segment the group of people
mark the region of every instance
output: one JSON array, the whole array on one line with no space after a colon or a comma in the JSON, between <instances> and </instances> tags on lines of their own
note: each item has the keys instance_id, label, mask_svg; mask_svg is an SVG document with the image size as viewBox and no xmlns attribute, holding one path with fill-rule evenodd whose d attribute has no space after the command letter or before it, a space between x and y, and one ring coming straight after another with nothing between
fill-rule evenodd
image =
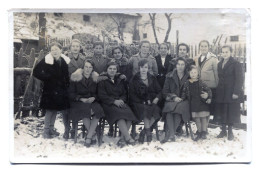
<instances>
[{"instance_id":1,"label":"group of people","mask_svg":"<svg viewBox=\"0 0 260 170\"><path fill-rule=\"evenodd\" d=\"M182 128L182 124L194 119L197 129L195 141L207 138L207 129L210 115L213 115L215 120L222 124L222 129L217 138L228 137L228 140L233 140L234 136L232 130L233 123L240 123L240 104L243 100L243 73L240 63L233 58L231 46L222 46L221 61L210 51L210 45L208 41L204 40L199 43L200 55L193 59L189 58L189 45L182 43L177 46L177 54L173 56L168 53L169 49L168 44L162 43L159 47L159 55L153 57L150 53L151 46L149 41L141 41L139 53L129 58L125 57L121 48L116 46L112 51L113 58L109 58L104 55L103 42L94 42L94 53L93 57L86 57L81 52L81 41L73 39L70 46L70 52L66 55L62 54L62 46L58 43L52 43L50 47L50 53L35 66L33 73L35 77L43 81L43 90L40 104L41 108L46 110L45 116L43 137L48 139L60 134L53 128L58 111L62 114L65 129L63 135L64 139L74 138L77 121L82 120L87 132L84 144L87 148L96 143L96 128L100 118L105 118L111 128L116 122L121 133L121 138L117 141L118 146L134 145L138 142L129 132L131 125L144 121L144 126L139 134L138 143L151 142L153 125L160 119L165 123L165 136L161 143L175 141L176 131L178 127ZM72 129L69 125L72 120ZM226 127L228 124L228 132Z\"/></svg>"}]
</instances>

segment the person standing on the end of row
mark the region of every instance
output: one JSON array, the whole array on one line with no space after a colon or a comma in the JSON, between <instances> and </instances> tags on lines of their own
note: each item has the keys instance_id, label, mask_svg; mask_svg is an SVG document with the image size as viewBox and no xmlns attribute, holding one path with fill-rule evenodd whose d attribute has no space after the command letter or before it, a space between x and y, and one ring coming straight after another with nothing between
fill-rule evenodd
<instances>
[{"instance_id":1,"label":"person standing on the end of row","mask_svg":"<svg viewBox=\"0 0 260 170\"><path fill-rule=\"evenodd\" d=\"M219 81L218 85L216 89L216 118L222 125L222 130L217 137L222 138L228 135L228 141L229 140L233 140L234 136L232 131L232 127L234 123L241 123L240 116L240 105L243 101L244 94L242 89L243 83L243 75L242 68L239 62L235 60L232 56L232 46L223 46L221 50L222 50L222 55L223 59L218 63L218 73ZM226 125L228 125L228 133L227 135L226 129Z\"/></svg>"},{"instance_id":2,"label":"person standing on the end of row","mask_svg":"<svg viewBox=\"0 0 260 170\"><path fill-rule=\"evenodd\" d=\"M199 50L201 54L197 57L194 59L195 63L199 70L200 78L211 90L212 92L212 100L210 106L210 114L214 116L215 112L215 104L216 88L218 84L219 79L218 75L218 71L217 66L218 64L218 60L215 54L209 52L210 49L210 45L208 41L206 40L202 40L199 44ZM210 116L208 116L207 127L208 127L209 120ZM205 97L207 97L206 94L201 94Z\"/></svg>"},{"instance_id":3,"label":"person standing on the end of row","mask_svg":"<svg viewBox=\"0 0 260 170\"><path fill-rule=\"evenodd\" d=\"M63 117L67 117L68 112L66 111L70 107L68 90L69 86L69 77L68 66L70 59L66 56L61 53L62 46L58 43L52 43L50 46L50 53L45 56L35 67L33 71L33 75L38 79L42 81L44 85L43 88L40 105L41 108L46 110L45 118L44 123L44 130L43 137L49 140L53 136L57 136L60 134L54 130L54 126L56 118L57 112L61 112L63 115ZM64 121L65 131L63 137L65 137L69 132L69 126L68 121Z\"/></svg>"},{"instance_id":4,"label":"person standing on the end of row","mask_svg":"<svg viewBox=\"0 0 260 170\"><path fill-rule=\"evenodd\" d=\"M151 45L149 41L142 41L139 46L140 52L137 54L133 56L129 59L129 68L132 72L132 75L130 76L134 76L134 75L139 72L139 68L138 63L142 58L146 58L148 61L149 68L148 72L152 75L157 76L158 74L158 69L157 64L155 58L151 55L150 54Z\"/></svg>"}]
</instances>

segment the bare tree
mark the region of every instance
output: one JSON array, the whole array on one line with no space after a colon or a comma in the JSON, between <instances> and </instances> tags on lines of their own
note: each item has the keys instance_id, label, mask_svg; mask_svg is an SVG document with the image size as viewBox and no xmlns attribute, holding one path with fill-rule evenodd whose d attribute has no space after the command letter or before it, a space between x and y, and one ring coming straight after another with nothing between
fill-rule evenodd
<instances>
[{"instance_id":1,"label":"bare tree","mask_svg":"<svg viewBox=\"0 0 260 170\"><path fill-rule=\"evenodd\" d=\"M168 40L169 35L171 31L172 23L172 17L171 19L172 13L169 14L165 13L166 19L167 17L168 25L168 29L167 29L164 41L166 43Z\"/></svg>"},{"instance_id":2,"label":"bare tree","mask_svg":"<svg viewBox=\"0 0 260 170\"><path fill-rule=\"evenodd\" d=\"M157 36L156 30L155 19L156 13L149 13L149 15L151 22L154 35L156 43L159 44L159 42Z\"/></svg>"},{"instance_id":3,"label":"bare tree","mask_svg":"<svg viewBox=\"0 0 260 170\"><path fill-rule=\"evenodd\" d=\"M115 15L111 14L109 15L116 25L117 33L117 37L122 41L124 41L123 28L124 30L125 24L126 24L124 20L124 16L122 15ZM112 28L113 29L109 31L111 31L114 29Z\"/></svg>"}]
</instances>

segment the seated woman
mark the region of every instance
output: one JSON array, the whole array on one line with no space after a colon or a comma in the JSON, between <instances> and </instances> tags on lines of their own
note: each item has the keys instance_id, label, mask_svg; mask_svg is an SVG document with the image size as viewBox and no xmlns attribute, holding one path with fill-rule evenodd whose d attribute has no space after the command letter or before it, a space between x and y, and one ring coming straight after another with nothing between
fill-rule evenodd
<instances>
[{"instance_id":1,"label":"seated woman","mask_svg":"<svg viewBox=\"0 0 260 170\"><path fill-rule=\"evenodd\" d=\"M118 66L115 62L109 62L107 66L107 73L102 76L107 76L107 79L104 79L98 83L98 97L100 98L101 102L102 105L105 112L107 121L108 121L109 125L113 125L116 121L122 134L123 138L119 140L118 145L120 145L125 142L127 144L133 145L135 144L135 140L129 135L129 129L132 123L132 122L137 120L134 114L128 105L126 104L127 100L127 91L125 78L124 78L119 74L117 74Z\"/></svg>"},{"instance_id":2,"label":"seated woman","mask_svg":"<svg viewBox=\"0 0 260 170\"><path fill-rule=\"evenodd\" d=\"M93 64L90 60L86 60L84 65L83 72L83 73L78 74L79 80L80 81L71 81L69 92L71 108L70 107L69 119L76 122L82 119L83 119L83 123L86 128L88 133L87 134L85 141L85 146L89 148L91 144L95 144L96 143L95 136L95 130L97 126L98 122L101 117L104 117L104 112L101 106L97 101L97 93L96 95L97 87L97 82L96 82L98 74L95 72L93 72Z\"/></svg>"},{"instance_id":3,"label":"seated woman","mask_svg":"<svg viewBox=\"0 0 260 170\"><path fill-rule=\"evenodd\" d=\"M166 116L166 121L167 127L169 131L165 133L165 139L160 142L163 143L170 141L168 140L175 141L175 132L182 119L185 123L186 122L190 120L190 115L189 104L188 100L183 101L181 97L185 82L189 79L189 75L186 70L186 68L187 64L185 59L181 57L180 57L176 59L177 66L176 64L176 69L175 69L167 74L166 77L165 83L162 92L165 99L165 104L162 112L164 119Z\"/></svg>"},{"instance_id":4,"label":"seated woman","mask_svg":"<svg viewBox=\"0 0 260 170\"><path fill-rule=\"evenodd\" d=\"M133 105L133 109L139 121L144 121L144 128L141 132L139 136L139 142L143 144L145 135L146 135L147 139L147 143L152 141L152 134L150 129L153 124L156 120L160 119L160 114L161 110L157 104L158 104L158 102L161 98L161 88L158 82L157 81L156 77L147 72L149 67L147 59L141 59L138 64L140 69L140 72L139 72L134 76L130 82L129 89L129 94L130 100Z\"/></svg>"}]
</instances>

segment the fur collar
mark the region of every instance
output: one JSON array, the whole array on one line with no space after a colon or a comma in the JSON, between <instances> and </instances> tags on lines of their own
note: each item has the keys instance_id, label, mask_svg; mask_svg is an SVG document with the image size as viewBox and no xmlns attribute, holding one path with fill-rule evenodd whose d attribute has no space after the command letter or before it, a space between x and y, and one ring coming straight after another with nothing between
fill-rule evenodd
<instances>
[{"instance_id":1,"label":"fur collar","mask_svg":"<svg viewBox=\"0 0 260 170\"><path fill-rule=\"evenodd\" d=\"M83 78L83 69L80 68L78 69L73 73L72 72L70 79L72 80L70 81L77 82L78 82L82 80ZM97 72L93 71L91 74L91 77L94 82L97 82L99 74Z\"/></svg>"},{"instance_id":2,"label":"fur collar","mask_svg":"<svg viewBox=\"0 0 260 170\"><path fill-rule=\"evenodd\" d=\"M48 64L53 65L54 63L54 59L52 55L50 54L52 53L50 53L46 55L45 58L45 63ZM63 54L61 54L61 56L65 61L68 65L70 62L70 58L66 56Z\"/></svg>"}]
</instances>

